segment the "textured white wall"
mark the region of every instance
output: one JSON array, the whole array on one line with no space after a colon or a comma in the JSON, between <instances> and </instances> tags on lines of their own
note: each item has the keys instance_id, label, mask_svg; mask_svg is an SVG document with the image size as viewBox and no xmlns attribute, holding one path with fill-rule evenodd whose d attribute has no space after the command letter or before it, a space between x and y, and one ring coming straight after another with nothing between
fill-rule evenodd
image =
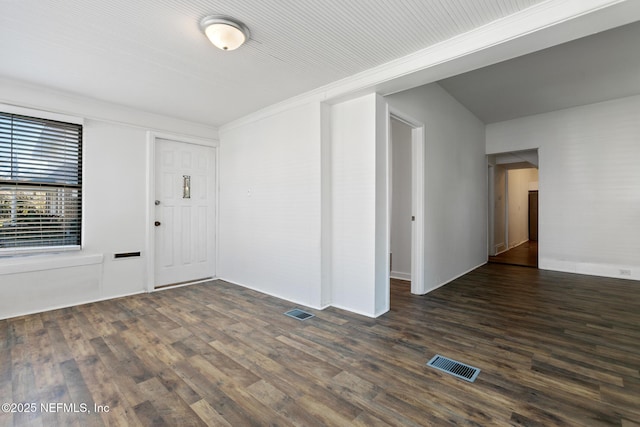
<instances>
[{"instance_id":1,"label":"textured white wall","mask_svg":"<svg viewBox=\"0 0 640 427\"><path fill-rule=\"evenodd\" d=\"M390 231L389 204L390 149L389 144L389 115L387 101L381 96L374 94L375 112L375 133L373 143L375 147L375 185L376 189L375 214L375 270L374 311L373 316L379 316L390 310L390 298L389 275L390 270L389 259L389 235Z\"/></svg>"},{"instance_id":2,"label":"textured white wall","mask_svg":"<svg viewBox=\"0 0 640 427\"><path fill-rule=\"evenodd\" d=\"M332 178L332 305L370 316L375 315L375 291L376 207L376 95L369 95L357 99L337 104L332 107L331 123L332 133L331 144Z\"/></svg>"},{"instance_id":3,"label":"textured white wall","mask_svg":"<svg viewBox=\"0 0 640 427\"><path fill-rule=\"evenodd\" d=\"M392 157L391 223L390 242L392 257L391 276L397 278L407 280L411 280L411 258L412 242L411 237L412 225L411 221L412 209L412 184L411 180L412 166L411 162L412 154L411 127L397 120L391 119Z\"/></svg>"},{"instance_id":4,"label":"textured white wall","mask_svg":"<svg viewBox=\"0 0 640 427\"><path fill-rule=\"evenodd\" d=\"M221 132L220 151L220 224L218 277L272 295L312 307L322 306L321 280L321 104L314 103L291 109L266 118Z\"/></svg>"},{"instance_id":5,"label":"textured white wall","mask_svg":"<svg viewBox=\"0 0 640 427\"><path fill-rule=\"evenodd\" d=\"M485 151L485 133L483 123L453 98L437 84L431 84L386 97L389 105L425 124L426 163L425 178L425 285L428 290L435 288L486 262L487 256L487 170Z\"/></svg>"},{"instance_id":6,"label":"textured white wall","mask_svg":"<svg viewBox=\"0 0 640 427\"><path fill-rule=\"evenodd\" d=\"M6 264L24 263L22 274L0 275L2 286L0 293L6 293L6 298L1 298L0 314L4 317L43 310L144 291L145 282L145 266L143 257L113 260L113 253L141 251L144 255L145 244L146 212L146 135L144 130L87 119L84 126L83 223L83 248L81 252L68 253L53 257L68 260L79 259L88 254L103 254L102 262L93 265L78 267L69 266L61 269L56 266L35 272L40 266L35 261L39 259L43 262L53 259L46 255L0 260L0 272L3 260Z\"/></svg>"},{"instance_id":7,"label":"textured white wall","mask_svg":"<svg viewBox=\"0 0 640 427\"><path fill-rule=\"evenodd\" d=\"M535 148L539 147L539 268L605 276L640 279L640 246L637 241L640 233L640 111L640 95L487 125L487 154ZM631 274L621 274L622 270Z\"/></svg>"},{"instance_id":8,"label":"textured white wall","mask_svg":"<svg viewBox=\"0 0 640 427\"><path fill-rule=\"evenodd\" d=\"M388 229L386 212L386 110L384 100L375 94L331 106L314 103L293 108L259 120L222 130L220 149L220 234L219 277L275 296L316 308L331 305L369 316L376 316L388 310L387 263L376 260L388 258L388 248L384 239Z\"/></svg>"},{"instance_id":9,"label":"textured white wall","mask_svg":"<svg viewBox=\"0 0 640 427\"><path fill-rule=\"evenodd\" d=\"M83 249L77 252L54 255L37 255L0 259L0 318L9 317L125 295L144 291L146 282L146 238L147 170L147 130L160 130L207 138L217 135L217 131L213 129L78 97L28 86L0 81L0 102L86 118L84 126L83 223ZM142 257L113 260L113 253L141 251Z\"/></svg>"}]
</instances>

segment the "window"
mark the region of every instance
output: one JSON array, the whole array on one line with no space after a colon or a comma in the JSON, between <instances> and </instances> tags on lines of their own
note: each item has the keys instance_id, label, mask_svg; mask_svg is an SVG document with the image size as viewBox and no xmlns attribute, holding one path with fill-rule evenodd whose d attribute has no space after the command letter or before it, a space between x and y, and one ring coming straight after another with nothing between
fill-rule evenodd
<instances>
[{"instance_id":1,"label":"window","mask_svg":"<svg viewBox=\"0 0 640 427\"><path fill-rule=\"evenodd\" d=\"M82 140L82 125L0 112L0 254L51 250L67 248L79 248L81 240Z\"/></svg>"}]
</instances>

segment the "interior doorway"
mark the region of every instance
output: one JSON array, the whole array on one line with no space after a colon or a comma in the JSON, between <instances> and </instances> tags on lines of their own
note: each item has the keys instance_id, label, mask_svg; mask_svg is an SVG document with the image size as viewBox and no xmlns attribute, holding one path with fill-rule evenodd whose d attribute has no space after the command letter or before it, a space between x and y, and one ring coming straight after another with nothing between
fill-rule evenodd
<instances>
[{"instance_id":1,"label":"interior doorway","mask_svg":"<svg viewBox=\"0 0 640 427\"><path fill-rule=\"evenodd\" d=\"M395 118L391 118L391 129L392 140L391 149L391 165L390 230L390 279L405 282L409 287L411 280L411 257L412 249L411 245L412 225L412 163L411 136L412 128L405 123Z\"/></svg>"},{"instance_id":2,"label":"interior doorway","mask_svg":"<svg viewBox=\"0 0 640 427\"><path fill-rule=\"evenodd\" d=\"M424 172L424 125L397 110L389 109L388 165L389 176L388 195L389 204L388 209L389 225L388 246L390 250L389 287L394 280L394 285L402 281L413 294L425 294L424 277Z\"/></svg>"},{"instance_id":3,"label":"interior doorway","mask_svg":"<svg viewBox=\"0 0 640 427\"><path fill-rule=\"evenodd\" d=\"M494 263L510 264L538 268L538 214L539 174L537 149L519 152L501 153L488 156L489 168L488 186L489 190L489 234L488 261Z\"/></svg>"}]
</instances>

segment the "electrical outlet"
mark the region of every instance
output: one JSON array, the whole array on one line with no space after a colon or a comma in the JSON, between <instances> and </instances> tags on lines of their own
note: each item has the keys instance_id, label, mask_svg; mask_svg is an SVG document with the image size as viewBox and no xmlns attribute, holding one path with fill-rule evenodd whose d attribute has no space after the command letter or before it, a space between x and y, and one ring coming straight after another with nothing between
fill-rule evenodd
<instances>
[{"instance_id":1,"label":"electrical outlet","mask_svg":"<svg viewBox=\"0 0 640 427\"><path fill-rule=\"evenodd\" d=\"M631 270L629 269L620 269L619 271L620 275L625 276L631 276Z\"/></svg>"}]
</instances>

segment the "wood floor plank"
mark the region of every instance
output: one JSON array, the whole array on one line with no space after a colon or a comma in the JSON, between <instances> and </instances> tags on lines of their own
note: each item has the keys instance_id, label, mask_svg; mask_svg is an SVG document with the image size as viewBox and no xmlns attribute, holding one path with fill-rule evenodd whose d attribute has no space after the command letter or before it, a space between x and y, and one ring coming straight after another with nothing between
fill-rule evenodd
<instances>
[{"instance_id":1,"label":"wood floor plank","mask_svg":"<svg viewBox=\"0 0 640 427\"><path fill-rule=\"evenodd\" d=\"M540 367L545 366L550 370L560 370L568 376L581 378L587 381L591 381L595 384L609 384L621 387L624 387L622 376L610 374L604 371L602 367L593 365L589 366L576 362L568 362L555 357L546 357L536 356L534 359L534 367Z\"/></svg>"},{"instance_id":2,"label":"wood floor plank","mask_svg":"<svg viewBox=\"0 0 640 427\"><path fill-rule=\"evenodd\" d=\"M180 425L186 427L204 426L205 424L182 399L176 399L174 395L166 389L160 380L154 377L137 385L138 387L154 408L157 414L171 426Z\"/></svg>"},{"instance_id":3,"label":"wood floor plank","mask_svg":"<svg viewBox=\"0 0 640 427\"><path fill-rule=\"evenodd\" d=\"M116 403L121 403L126 407L133 407L145 401L146 399L139 390L136 384L153 377L150 375L142 375L139 370L128 361L120 361L111 350L103 338L93 338L91 342L99 358L109 372L109 375L115 378L114 382L117 387L118 396L120 396L122 401ZM115 407L113 400L110 407ZM106 400L100 404L107 404Z\"/></svg>"},{"instance_id":4,"label":"wood floor plank","mask_svg":"<svg viewBox=\"0 0 640 427\"><path fill-rule=\"evenodd\" d=\"M0 402L78 403L109 405L109 411L95 414L71 412L0 413L0 426L119 426L278 425L282 426L345 425L379 426L488 425L555 426L640 426L640 286L638 282L568 274L490 263L424 296L411 295L408 282L391 280L391 310L376 320L333 308L313 312L317 316L302 323L282 314L297 305L219 280L0 321ZM435 353L480 367L481 373L472 384L425 366Z\"/></svg>"},{"instance_id":5,"label":"wood floor plank","mask_svg":"<svg viewBox=\"0 0 640 427\"><path fill-rule=\"evenodd\" d=\"M254 383L247 387L247 391L257 400L276 411L281 411L292 399L287 395L269 383L262 379Z\"/></svg>"},{"instance_id":6,"label":"wood floor plank","mask_svg":"<svg viewBox=\"0 0 640 427\"><path fill-rule=\"evenodd\" d=\"M600 389L601 395L603 401L612 405L625 415L627 419L637 422L640 422L640 380L627 379L622 387L607 384L603 384Z\"/></svg>"},{"instance_id":7,"label":"wood floor plank","mask_svg":"<svg viewBox=\"0 0 640 427\"><path fill-rule=\"evenodd\" d=\"M391 426L391 425L381 420L370 414L363 412L357 417L353 421L351 425L361 427L382 427Z\"/></svg>"},{"instance_id":8,"label":"wood floor plank","mask_svg":"<svg viewBox=\"0 0 640 427\"><path fill-rule=\"evenodd\" d=\"M80 405L85 404L92 408L94 403L101 403L95 402L81 372L78 361L71 359L60 364L60 366L68 392L70 400L62 403L67 403L73 405ZM95 414L78 413L74 411L63 412L64 421L60 425L71 423L82 425L101 426L105 425L102 419L99 415ZM40 403L50 404L58 402L49 402L45 400ZM93 387L97 387L101 384L92 384Z\"/></svg>"},{"instance_id":9,"label":"wood floor plank","mask_svg":"<svg viewBox=\"0 0 640 427\"><path fill-rule=\"evenodd\" d=\"M172 427L164 418L162 418L156 409L150 401L146 401L137 405L133 408L137 418L139 419L142 424L146 426L163 427Z\"/></svg>"},{"instance_id":10,"label":"wood floor plank","mask_svg":"<svg viewBox=\"0 0 640 427\"><path fill-rule=\"evenodd\" d=\"M28 326L39 322L30 322L27 317L17 319L12 328L12 338L15 344L11 349L11 354L12 366L11 370L12 378L12 388L11 399L2 400L2 403L6 402L21 403L29 403L37 401L37 390L34 370L33 367L33 348L30 344L30 336L27 334L29 329L34 330L34 328ZM42 417L39 411L31 412L22 411L12 413L14 425L30 425L39 426L43 425Z\"/></svg>"},{"instance_id":11,"label":"wood floor plank","mask_svg":"<svg viewBox=\"0 0 640 427\"><path fill-rule=\"evenodd\" d=\"M226 374L214 366L207 360L203 357L199 355L189 359L189 363L199 372L204 376L215 380L216 386L228 397L235 402L242 402L243 410L256 422L267 419L278 425L288 425L289 423L279 415L279 413L269 406L264 404L259 400L254 398L250 392L246 389L247 386L241 383L241 379Z\"/></svg>"},{"instance_id":12,"label":"wood floor plank","mask_svg":"<svg viewBox=\"0 0 640 427\"><path fill-rule=\"evenodd\" d=\"M328 425L348 425L352 424L353 420L359 416L362 412L358 412L354 417L348 417L334 410L335 408L328 406L322 402L320 402L311 396L306 396L306 395L296 400L296 403L306 411L312 415L319 424Z\"/></svg>"},{"instance_id":13,"label":"wood floor plank","mask_svg":"<svg viewBox=\"0 0 640 427\"><path fill-rule=\"evenodd\" d=\"M211 426L222 426L232 427L232 425L225 419L204 400L202 399L198 401L193 403L191 407L194 411L205 424Z\"/></svg>"},{"instance_id":14,"label":"wood floor plank","mask_svg":"<svg viewBox=\"0 0 640 427\"><path fill-rule=\"evenodd\" d=\"M342 400L322 386L323 379L317 377L306 375L291 363L284 365L258 351L251 351L248 345L236 342L232 345L224 345L214 342L212 344L246 367L252 370L279 389L297 401L304 396L313 396L319 405L324 405L331 407L343 417L347 419L354 418L360 410L355 406Z\"/></svg>"},{"instance_id":15,"label":"wood floor plank","mask_svg":"<svg viewBox=\"0 0 640 427\"><path fill-rule=\"evenodd\" d=\"M186 360L183 360L175 365L174 369L177 373L192 389L206 400L207 404L231 425L251 425L256 422L252 417L242 406L239 402L235 402L218 387L215 382L203 375Z\"/></svg>"}]
</instances>

